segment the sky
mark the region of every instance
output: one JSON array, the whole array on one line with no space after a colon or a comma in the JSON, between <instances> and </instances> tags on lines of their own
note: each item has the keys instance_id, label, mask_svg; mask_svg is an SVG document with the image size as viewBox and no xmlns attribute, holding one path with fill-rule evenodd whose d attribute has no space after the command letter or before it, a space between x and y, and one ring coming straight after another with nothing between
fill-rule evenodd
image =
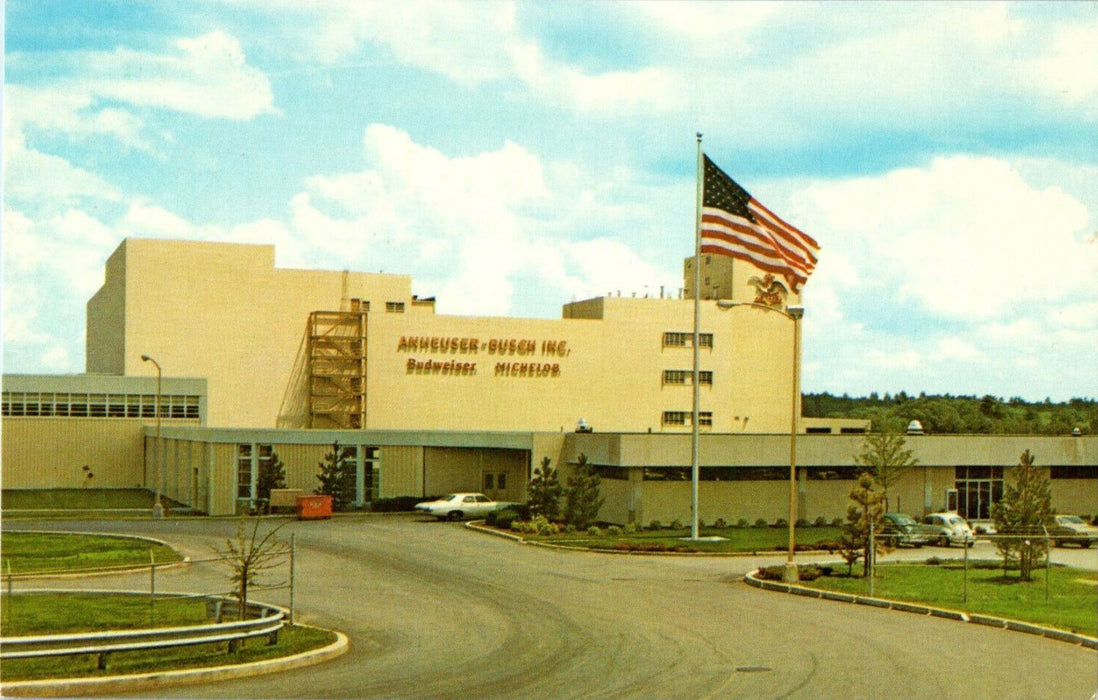
<instances>
[{"instance_id":1,"label":"sky","mask_svg":"<svg viewBox=\"0 0 1098 700\"><path fill-rule=\"evenodd\" d=\"M4 13L2 361L5 373L84 372L85 304L102 283L105 260L126 236L275 244L277 266L411 274L414 294L436 297L439 314L558 318L564 303L593 296L674 293L682 287L682 261L693 252L698 131L706 154L761 202L820 242L819 264L804 290L803 390L860 396L876 391L1062 400L1098 395L1098 3L982 3L400 2L237 0L153 1L7 0Z\"/></svg>"}]
</instances>

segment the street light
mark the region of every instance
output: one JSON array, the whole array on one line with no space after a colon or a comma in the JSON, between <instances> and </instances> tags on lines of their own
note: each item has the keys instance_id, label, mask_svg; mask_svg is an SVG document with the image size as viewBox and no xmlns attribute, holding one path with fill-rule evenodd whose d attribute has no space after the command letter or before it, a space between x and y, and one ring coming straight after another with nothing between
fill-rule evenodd
<instances>
[{"instance_id":1,"label":"street light","mask_svg":"<svg viewBox=\"0 0 1098 700\"><path fill-rule=\"evenodd\" d=\"M787 560L783 574L783 581L789 583L797 582L799 578L797 567L794 559L795 547L795 522L797 518L796 453L796 442L798 413L797 409L799 394L799 345L800 327L799 320L804 316L804 308L799 306L790 306L783 310L779 308L755 302L740 302L724 300L717 300L717 306L721 308L730 308L740 306L754 307L780 314L793 321L793 349L789 463L790 467L789 486L788 546Z\"/></svg>"},{"instance_id":2,"label":"street light","mask_svg":"<svg viewBox=\"0 0 1098 700\"><path fill-rule=\"evenodd\" d=\"M161 501L160 477L161 471L160 463L162 450L161 439L161 384L162 372L159 363L148 355L141 355L141 361L150 362L156 367L157 377L155 406L156 428L156 455L154 479L154 503L152 513L154 518L163 518L163 507Z\"/></svg>"}]
</instances>

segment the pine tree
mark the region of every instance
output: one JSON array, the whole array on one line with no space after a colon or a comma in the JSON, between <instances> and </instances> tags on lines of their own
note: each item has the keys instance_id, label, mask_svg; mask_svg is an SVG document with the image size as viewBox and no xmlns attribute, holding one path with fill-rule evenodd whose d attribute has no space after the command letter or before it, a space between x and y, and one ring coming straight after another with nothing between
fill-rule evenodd
<instances>
[{"instance_id":1,"label":"pine tree","mask_svg":"<svg viewBox=\"0 0 1098 700\"><path fill-rule=\"evenodd\" d=\"M269 502L271 489L281 489L286 487L285 476L285 468L276 452L272 451L269 460L261 460L256 481L256 492L257 498Z\"/></svg>"},{"instance_id":2,"label":"pine tree","mask_svg":"<svg viewBox=\"0 0 1098 700\"><path fill-rule=\"evenodd\" d=\"M994 525L1000 534L1016 536L997 540L996 545L1004 559L1004 571L1013 559L1019 562L1021 580L1031 580L1033 566L1046 553L1046 529L1053 526L1055 512L1051 505L1051 491L1050 482L1035 465L1034 458L1027 448L1022 454L1018 465L1012 470L1013 482L1005 485L1002 498L991 506L991 514Z\"/></svg>"},{"instance_id":3,"label":"pine tree","mask_svg":"<svg viewBox=\"0 0 1098 700\"><path fill-rule=\"evenodd\" d=\"M916 466L919 462L912 457L913 451L905 448L906 442L903 436L896 433L880 432L867 435L864 442L863 451L854 457L855 463L866 468L880 487L886 513L890 510L889 489L897 483L904 470Z\"/></svg>"},{"instance_id":4,"label":"pine tree","mask_svg":"<svg viewBox=\"0 0 1098 700\"><path fill-rule=\"evenodd\" d=\"M560 500L564 491L563 487L560 483L557 472L550 465L550 457L544 457L539 468L535 468L529 487L529 506L532 517L543 516L550 521L558 521L560 514Z\"/></svg>"},{"instance_id":5,"label":"pine tree","mask_svg":"<svg viewBox=\"0 0 1098 700\"><path fill-rule=\"evenodd\" d=\"M871 552L869 532L871 525L875 532L879 532L884 510L884 493L875 488L877 484L873 476L867 472L863 472L858 478L849 495L852 502L848 507L847 518L843 534L844 549L854 553L860 550L864 565L863 575L867 575L872 565L872 559L882 547L883 541L877 537ZM852 560L845 553L843 554L851 568L856 558Z\"/></svg>"},{"instance_id":6,"label":"pine tree","mask_svg":"<svg viewBox=\"0 0 1098 700\"><path fill-rule=\"evenodd\" d=\"M333 510L337 511L346 510L354 503L356 488L355 450L351 447L340 447L338 440L333 443L332 451L326 454L323 462L319 463L319 472L317 476L320 485L314 493L331 496Z\"/></svg>"},{"instance_id":7,"label":"pine tree","mask_svg":"<svg viewBox=\"0 0 1098 700\"><path fill-rule=\"evenodd\" d=\"M576 466L572 475L568 477L565 492L565 507L564 516L566 523L572 525L581 531L596 522L599 511L605 500L599 494L601 481L592 466L588 465L586 455L581 453L578 457Z\"/></svg>"}]
</instances>

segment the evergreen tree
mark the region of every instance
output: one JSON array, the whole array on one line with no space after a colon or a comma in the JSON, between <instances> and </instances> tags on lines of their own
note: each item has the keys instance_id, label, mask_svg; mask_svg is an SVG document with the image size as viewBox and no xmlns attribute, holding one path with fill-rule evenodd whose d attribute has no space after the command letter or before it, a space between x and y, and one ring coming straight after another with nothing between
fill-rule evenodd
<instances>
[{"instance_id":1,"label":"evergreen tree","mask_svg":"<svg viewBox=\"0 0 1098 700\"><path fill-rule=\"evenodd\" d=\"M256 481L256 493L258 498L269 502L271 489L281 489L286 487L285 476L285 468L276 452L272 451L269 460L261 460Z\"/></svg>"},{"instance_id":2,"label":"evergreen tree","mask_svg":"<svg viewBox=\"0 0 1098 700\"><path fill-rule=\"evenodd\" d=\"M531 517L543 516L550 521L557 521L560 516L560 500L564 491L563 487L560 483L557 472L550 465L550 457L544 457L539 468L535 468L529 487L529 504Z\"/></svg>"},{"instance_id":3,"label":"evergreen tree","mask_svg":"<svg viewBox=\"0 0 1098 700\"><path fill-rule=\"evenodd\" d=\"M320 485L314 493L332 496L332 504L333 510L340 511L348 509L354 502L356 489L356 478L354 457L355 452L354 448L348 447L341 448L337 439L333 444L332 451L326 454L323 462L319 463L319 472L317 476Z\"/></svg>"},{"instance_id":4,"label":"evergreen tree","mask_svg":"<svg viewBox=\"0 0 1098 700\"><path fill-rule=\"evenodd\" d=\"M586 455L581 453L578 457L576 466L571 476L567 480L567 486L564 492L565 500L565 507L564 516L566 523L572 525L581 530L596 522L599 510L606 499L600 497L600 487L601 481L592 466L588 465Z\"/></svg>"},{"instance_id":5,"label":"evergreen tree","mask_svg":"<svg viewBox=\"0 0 1098 700\"><path fill-rule=\"evenodd\" d=\"M1034 458L1027 448L1022 454L1019 463L1012 471L1013 483L1005 484L1003 497L991 506L991 514L994 525L1000 534L1016 536L995 541L996 545L1004 559L1004 571L1012 559L1019 562L1021 580L1031 580L1033 566L1046 552L1046 528L1053 527L1055 512L1051 505L1051 489L1049 481L1035 465Z\"/></svg>"},{"instance_id":6,"label":"evergreen tree","mask_svg":"<svg viewBox=\"0 0 1098 700\"><path fill-rule=\"evenodd\" d=\"M883 542L881 538L876 538L871 552L869 532L871 524L874 531L879 533L884 509L884 497L871 474L863 472L858 478L849 495L852 502L848 507L847 522L844 527L843 538L844 551L849 548L852 553L860 550L864 565L863 575L868 575L874 555L882 549ZM851 568L856 558L852 559L844 553L844 556Z\"/></svg>"},{"instance_id":7,"label":"evergreen tree","mask_svg":"<svg viewBox=\"0 0 1098 700\"><path fill-rule=\"evenodd\" d=\"M895 433L882 432L866 435L862 452L854 457L855 463L864 467L879 487L884 500L884 507L886 512L890 511L889 489L897 483L904 470L916 466L918 461L912 457L912 450L905 448L906 442L903 436Z\"/></svg>"}]
</instances>

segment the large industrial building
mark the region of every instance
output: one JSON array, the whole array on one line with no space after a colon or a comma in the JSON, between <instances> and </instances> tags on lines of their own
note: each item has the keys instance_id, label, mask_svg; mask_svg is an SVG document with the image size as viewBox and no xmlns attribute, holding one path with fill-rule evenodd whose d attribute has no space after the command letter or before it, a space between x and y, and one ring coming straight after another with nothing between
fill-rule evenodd
<instances>
[{"instance_id":1,"label":"large industrial building","mask_svg":"<svg viewBox=\"0 0 1098 700\"><path fill-rule=\"evenodd\" d=\"M693 381L693 264L700 264L699 403L700 519L776 519L787 515L790 426L801 411L794 391L800 326L786 312L800 300L775 278L741 260L715 255L687 260L684 291L655 298L607 296L566 304L559 320L437 315L434 300L415 297L408 276L276 268L273 246L125 239L107 261L103 286L87 304L86 374L69 376L5 375L3 386L3 488L67 487L86 484L90 471L97 487L147 487L203 513L230 514L254 505L259 467L275 452L286 465L288 487L314 491L318 464L335 441L355 449L358 506L376 499L478 489L502 500L523 500L532 468L546 456L566 469L584 453L603 477L603 521L622 522L689 520ZM986 518L989 504L1002 492L1004 473L1029 448L1050 472L1057 509L1090 513L1098 499L1098 439L1087 436L919 436L907 438L920 465L906 473L894 493L901 509L917 515L953 504L969 517ZM796 424L800 516L841 517L867 425L859 421L799 419Z\"/></svg>"}]
</instances>

